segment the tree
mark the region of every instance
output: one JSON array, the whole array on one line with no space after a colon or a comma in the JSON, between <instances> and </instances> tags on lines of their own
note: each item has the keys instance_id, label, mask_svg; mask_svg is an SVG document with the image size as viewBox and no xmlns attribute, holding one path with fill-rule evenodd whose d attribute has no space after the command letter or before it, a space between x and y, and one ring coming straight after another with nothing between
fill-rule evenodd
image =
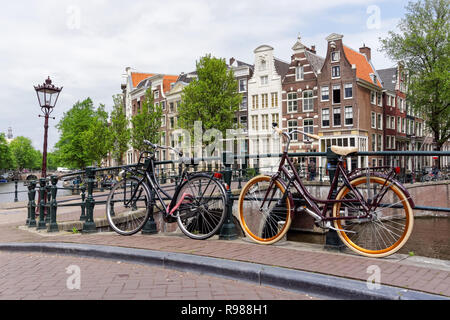
<instances>
[{"instance_id":1,"label":"tree","mask_svg":"<svg viewBox=\"0 0 450 320\"><path fill-rule=\"evenodd\" d=\"M40 156L40 152L34 149L32 145L32 141L28 138L21 136L17 137L11 141L10 146L11 152L13 156L15 168L21 171L26 168L31 169L41 167L41 162L39 165L39 160L43 160L38 156Z\"/></svg>"},{"instance_id":2,"label":"tree","mask_svg":"<svg viewBox=\"0 0 450 320\"><path fill-rule=\"evenodd\" d=\"M450 2L446 0L426 0L415 2L408 2L406 15L398 25L400 32L396 33L391 31L386 39L380 39L382 46L381 50L386 52L391 59L398 61L402 61L409 76L407 100L416 112L423 115L427 126L433 134L437 146L437 150L441 150L442 145L450 138L450 72L450 46L449 42L450 22Z\"/></svg>"},{"instance_id":3,"label":"tree","mask_svg":"<svg viewBox=\"0 0 450 320\"><path fill-rule=\"evenodd\" d=\"M131 134L131 140L133 148L142 151L148 149L143 141L147 140L153 143L159 143L160 137L161 119L163 114L161 105L155 106L154 103L153 94L150 87L146 92L141 109L131 120L132 125Z\"/></svg>"},{"instance_id":4,"label":"tree","mask_svg":"<svg viewBox=\"0 0 450 320\"><path fill-rule=\"evenodd\" d=\"M129 126L129 122L124 111L123 98L122 94L118 94L113 97L114 105L113 110L111 113L111 123L110 130L111 128L112 150L112 158L118 162L121 166L123 163L123 156L128 149L128 145L130 141L131 133Z\"/></svg>"},{"instance_id":5,"label":"tree","mask_svg":"<svg viewBox=\"0 0 450 320\"><path fill-rule=\"evenodd\" d=\"M4 133L0 133L0 170L11 169L15 166L14 165L13 156L10 148L6 140Z\"/></svg>"},{"instance_id":6,"label":"tree","mask_svg":"<svg viewBox=\"0 0 450 320\"><path fill-rule=\"evenodd\" d=\"M91 98L88 98L81 102L77 102L68 112L65 112L57 127L61 134L60 139L55 146L59 152L61 162L65 165L72 168L84 168L96 162L100 163L101 158L104 156L111 144L110 141L109 129L106 120L108 116L102 105L95 111Z\"/></svg>"},{"instance_id":7,"label":"tree","mask_svg":"<svg viewBox=\"0 0 450 320\"><path fill-rule=\"evenodd\" d=\"M190 84L183 89L181 104L178 109L179 115L179 124L181 128L188 130L192 135L195 121L201 121L203 131L214 128L220 131L225 135L227 129L231 129L234 124L235 113L238 111L242 98L241 94L238 93L238 83L233 74L232 69L229 70L224 60L213 57L209 54L201 58L196 64L196 69L198 78L193 80Z\"/></svg>"}]
</instances>

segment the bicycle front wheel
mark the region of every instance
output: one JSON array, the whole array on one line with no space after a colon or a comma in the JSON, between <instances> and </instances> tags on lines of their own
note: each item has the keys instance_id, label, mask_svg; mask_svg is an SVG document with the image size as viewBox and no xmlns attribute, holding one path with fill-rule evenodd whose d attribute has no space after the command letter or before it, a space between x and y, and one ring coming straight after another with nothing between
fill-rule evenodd
<instances>
[{"instance_id":1,"label":"bicycle front wheel","mask_svg":"<svg viewBox=\"0 0 450 320\"><path fill-rule=\"evenodd\" d=\"M202 240L209 238L217 233L225 221L226 213L226 192L221 182L208 175L201 174L192 176L181 185L178 194L176 203L179 204L177 211L178 214L177 221L179 227L184 234L193 239Z\"/></svg>"},{"instance_id":2,"label":"bicycle front wheel","mask_svg":"<svg viewBox=\"0 0 450 320\"><path fill-rule=\"evenodd\" d=\"M107 211L107 219L111 228L119 234L128 236L136 233L142 229L149 217L151 200L150 193L146 184L144 183L139 184L139 178L131 177L122 180L113 186L107 199L106 207Z\"/></svg>"},{"instance_id":3,"label":"bicycle front wheel","mask_svg":"<svg viewBox=\"0 0 450 320\"><path fill-rule=\"evenodd\" d=\"M362 176L351 181L350 182L356 192L345 186L341 189L336 198L338 200L353 200L357 199L355 193L359 192L362 196L365 202L370 208L370 216L364 217L365 213L360 202L348 202L336 203L333 208L333 217L359 217L361 218L335 220L335 227L340 230L337 233L344 244L353 251L364 256L373 257L384 257L392 254L398 251L407 241L412 231L413 225L413 212L408 200L407 195L390 180L376 176Z\"/></svg>"},{"instance_id":4,"label":"bicycle front wheel","mask_svg":"<svg viewBox=\"0 0 450 320\"><path fill-rule=\"evenodd\" d=\"M238 205L241 226L247 236L254 241L261 244L271 244L277 242L285 235L289 228L291 223L291 214L290 216L291 205L290 200L283 185L277 180L272 181L271 176L257 176L249 181L245 186L241 192Z\"/></svg>"}]
</instances>

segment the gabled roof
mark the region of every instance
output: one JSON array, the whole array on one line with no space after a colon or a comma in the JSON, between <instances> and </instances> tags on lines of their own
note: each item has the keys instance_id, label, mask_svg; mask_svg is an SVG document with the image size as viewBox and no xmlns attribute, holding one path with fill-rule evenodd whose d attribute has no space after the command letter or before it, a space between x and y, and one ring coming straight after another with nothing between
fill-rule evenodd
<instances>
[{"instance_id":1,"label":"gabled roof","mask_svg":"<svg viewBox=\"0 0 450 320\"><path fill-rule=\"evenodd\" d=\"M320 71L324 63L325 60L326 59L313 53L307 50L305 52L306 57L310 64L316 74Z\"/></svg>"},{"instance_id":2,"label":"gabled roof","mask_svg":"<svg viewBox=\"0 0 450 320\"><path fill-rule=\"evenodd\" d=\"M282 78L288 73L290 64L280 60L276 58L274 58L274 63L276 71L281 77Z\"/></svg>"},{"instance_id":3,"label":"gabled roof","mask_svg":"<svg viewBox=\"0 0 450 320\"><path fill-rule=\"evenodd\" d=\"M371 64L367 59L366 56L344 45L343 47L345 55L350 63L351 64L356 66L356 74L357 78L361 79L373 84L378 85L376 86L382 87L379 77L377 77L376 84L373 81L370 75L373 74L378 74Z\"/></svg>"},{"instance_id":4,"label":"gabled roof","mask_svg":"<svg viewBox=\"0 0 450 320\"><path fill-rule=\"evenodd\" d=\"M132 87L135 88L136 88L140 82L150 77L154 76L154 74L146 73L133 72L131 73Z\"/></svg>"},{"instance_id":5,"label":"gabled roof","mask_svg":"<svg viewBox=\"0 0 450 320\"><path fill-rule=\"evenodd\" d=\"M377 70L377 71L383 83L383 87L388 90L391 91L395 91L397 74L397 69L398 68L394 67L392 68Z\"/></svg>"}]
</instances>

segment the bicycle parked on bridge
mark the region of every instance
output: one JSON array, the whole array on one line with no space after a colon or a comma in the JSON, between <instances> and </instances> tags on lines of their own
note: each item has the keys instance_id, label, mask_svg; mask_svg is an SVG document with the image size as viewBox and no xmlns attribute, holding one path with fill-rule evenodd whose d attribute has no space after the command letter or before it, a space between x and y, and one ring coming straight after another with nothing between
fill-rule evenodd
<instances>
[{"instance_id":1,"label":"bicycle parked on bridge","mask_svg":"<svg viewBox=\"0 0 450 320\"><path fill-rule=\"evenodd\" d=\"M277 172L273 176L261 175L250 180L241 191L238 206L240 223L246 235L255 242L262 244L272 244L283 238L292 223L292 214L305 212L313 217L316 225L321 228L335 230L344 244L353 251L364 256L373 257L385 257L398 251L407 241L412 231L414 202L405 187L395 178L396 169L388 167L377 167L356 169L349 173L345 166L345 158L357 152L357 147L346 147L332 146L331 150L337 158L336 170L326 199L319 199L310 194L302 182L288 154L289 145L292 133L300 133L310 138L319 140L318 136L297 130L285 133L274 122L273 127L284 139L286 143ZM338 192L332 192L340 185Z\"/></svg>"},{"instance_id":2,"label":"bicycle parked on bridge","mask_svg":"<svg viewBox=\"0 0 450 320\"><path fill-rule=\"evenodd\" d=\"M153 214L153 208L157 207L160 211L165 222L172 223L177 222L179 227L184 234L193 239L206 239L216 234L223 224L226 216L226 209L227 197L224 185L216 173L188 173L188 167L194 163L184 163L185 167L179 179L180 182L171 195L161 187L157 180L155 168L155 151L159 149L173 150L181 159L183 153L174 148L157 145L145 140L145 144L151 147L152 151L141 151L137 167L125 168L120 175L122 179L113 186L107 199L107 217L110 227L121 235L132 235L141 230ZM171 202L167 206L166 198Z\"/></svg>"}]
</instances>

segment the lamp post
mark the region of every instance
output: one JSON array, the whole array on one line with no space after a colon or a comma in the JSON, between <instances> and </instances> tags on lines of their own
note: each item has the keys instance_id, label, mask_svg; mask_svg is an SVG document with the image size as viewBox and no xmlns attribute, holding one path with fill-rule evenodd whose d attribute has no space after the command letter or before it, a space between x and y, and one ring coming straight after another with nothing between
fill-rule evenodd
<instances>
[{"instance_id":1,"label":"lamp post","mask_svg":"<svg viewBox=\"0 0 450 320\"><path fill-rule=\"evenodd\" d=\"M59 88L53 85L49 76L42 85L33 86L36 91L40 107L44 115L38 115L45 118L44 127L44 138L43 153L42 172L41 177L46 179L47 163L47 149L48 127L48 120L55 106L62 88L63 87Z\"/></svg>"},{"instance_id":2,"label":"lamp post","mask_svg":"<svg viewBox=\"0 0 450 320\"><path fill-rule=\"evenodd\" d=\"M55 106L62 88L63 87L59 88L53 85L49 76L42 85L34 86L38 99L39 104L42 111L44 115L38 115L45 118L44 127L44 133L43 156L42 169L41 178L46 180L47 172L47 150L48 128L48 120ZM43 213L41 213L39 223L41 228L45 228L45 223L43 219ZM43 202L46 203L46 193L44 193ZM41 193L39 193L39 202L41 197Z\"/></svg>"}]
</instances>

